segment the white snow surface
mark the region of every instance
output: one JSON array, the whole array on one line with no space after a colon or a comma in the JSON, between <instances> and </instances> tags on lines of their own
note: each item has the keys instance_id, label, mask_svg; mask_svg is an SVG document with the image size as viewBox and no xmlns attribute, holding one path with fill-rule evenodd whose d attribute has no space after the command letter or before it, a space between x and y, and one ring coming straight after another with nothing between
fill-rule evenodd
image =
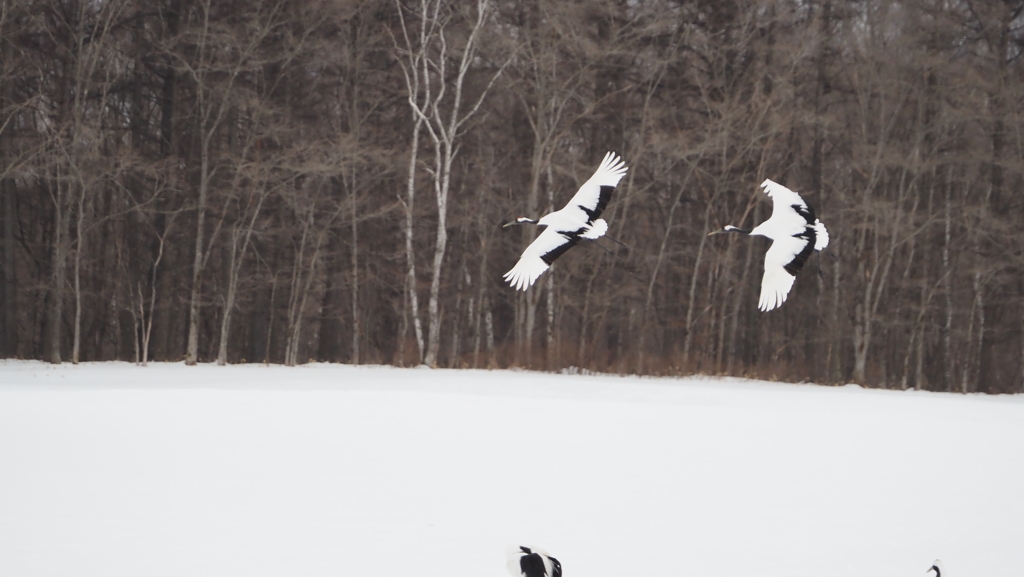
<instances>
[{"instance_id":1,"label":"white snow surface","mask_svg":"<svg viewBox=\"0 0 1024 577\"><path fill-rule=\"evenodd\" d=\"M1024 397L901 392L700 377L674 379L565 375L509 371L406 369L317 364L298 367L103 363L56 365L0 360L0 576L268 576L505 577L505 546L519 544L544 548L561 561L565 577L922 576L935 558L942 558L952 575L1020 576L1024 565Z\"/></svg>"}]
</instances>

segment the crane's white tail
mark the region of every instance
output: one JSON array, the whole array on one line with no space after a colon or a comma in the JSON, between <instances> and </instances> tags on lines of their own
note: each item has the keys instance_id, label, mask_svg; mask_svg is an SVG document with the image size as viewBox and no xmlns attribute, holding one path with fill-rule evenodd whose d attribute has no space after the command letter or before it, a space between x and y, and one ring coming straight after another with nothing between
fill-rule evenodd
<instances>
[{"instance_id":1,"label":"crane's white tail","mask_svg":"<svg viewBox=\"0 0 1024 577\"><path fill-rule=\"evenodd\" d=\"M598 219L592 223L589 228L580 235L582 238L594 240L605 235L608 229L608 226L606 221L602 219Z\"/></svg>"},{"instance_id":2,"label":"crane's white tail","mask_svg":"<svg viewBox=\"0 0 1024 577\"><path fill-rule=\"evenodd\" d=\"M616 186L627 171L624 161L615 152L607 152L597 170L589 181L600 186Z\"/></svg>"},{"instance_id":3,"label":"crane's white tail","mask_svg":"<svg viewBox=\"0 0 1024 577\"><path fill-rule=\"evenodd\" d=\"M816 219L814 224L816 240L814 250L820 251L826 248L829 242L829 236L824 224L820 222L820 220Z\"/></svg>"}]
</instances>

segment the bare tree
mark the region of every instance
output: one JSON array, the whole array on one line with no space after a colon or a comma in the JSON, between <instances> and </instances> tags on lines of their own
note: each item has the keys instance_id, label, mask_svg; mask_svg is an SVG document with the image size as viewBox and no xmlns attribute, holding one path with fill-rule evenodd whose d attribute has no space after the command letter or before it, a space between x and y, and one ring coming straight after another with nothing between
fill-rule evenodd
<instances>
[{"instance_id":1,"label":"bare tree","mask_svg":"<svg viewBox=\"0 0 1024 577\"><path fill-rule=\"evenodd\" d=\"M200 306L202 273L211 252L216 233L206 240L206 218L212 177L217 168L214 162L214 139L235 103L232 99L240 74L263 64L258 57L258 50L278 19L282 18L286 6L283 0L259 3L249 8L261 24L246 27L241 30L232 30L229 24L220 20L215 12L217 8L211 0L200 0L196 6L198 22L193 34L188 37L187 43L190 50L178 56L178 64L194 85L198 135L198 183L196 195L196 229L189 308L188 339L185 362L193 366L198 360Z\"/></svg>"},{"instance_id":2,"label":"bare tree","mask_svg":"<svg viewBox=\"0 0 1024 577\"><path fill-rule=\"evenodd\" d=\"M409 60L401 60L410 106L417 120L415 127L424 126L434 145L435 152L433 169L429 171L434 190L437 209L437 224L432 263L428 311L428 332L425 352L421 360L430 367L436 364L440 340L441 315L439 308L439 290L448 237L447 226L448 204L452 166L468 121L475 115L487 94L510 60L494 71L475 102L463 113L463 90L467 75L476 60L477 43L488 19L489 5L488 0L477 0L475 16L460 55L456 52L457 70L454 80L448 77L450 31L446 30L453 13L453 4L440 0L420 0L421 25L418 39L410 36L403 16L401 20L405 53ZM407 245L411 245L411 228L407 218ZM414 173L410 170L410 191L414 186ZM415 281L413 266L410 262L410 277ZM410 298L415 313L415 295L411 293ZM407 209L411 211L411 195ZM400 16L404 9L398 4ZM419 91L424 94L420 102Z\"/></svg>"}]
</instances>

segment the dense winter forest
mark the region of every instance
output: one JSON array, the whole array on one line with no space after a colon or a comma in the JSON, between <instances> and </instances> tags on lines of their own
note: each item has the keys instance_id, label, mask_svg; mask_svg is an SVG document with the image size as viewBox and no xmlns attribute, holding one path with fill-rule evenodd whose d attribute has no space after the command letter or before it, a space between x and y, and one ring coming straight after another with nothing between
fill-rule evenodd
<instances>
[{"instance_id":1,"label":"dense winter forest","mask_svg":"<svg viewBox=\"0 0 1024 577\"><path fill-rule=\"evenodd\" d=\"M1024 96L1024 1L635 0L3 0L0 16L0 356L65 361L99 360L304 363L309 360L451 367L532 367L665 375L697 372L927 390L1014 392L1024 391L1024 122L1019 114ZM501 279L537 230L500 224L561 207L610 149L621 154L630 168L605 213L610 235L629 246L582 244L566 254L528 292L513 291ZM726 223L749 227L771 215L771 202L756 186L767 177L799 191L828 226L837 258L811 258L782 308L761 314L756 305L766 238L705 235Z\"/></svg>"}]
</instances>

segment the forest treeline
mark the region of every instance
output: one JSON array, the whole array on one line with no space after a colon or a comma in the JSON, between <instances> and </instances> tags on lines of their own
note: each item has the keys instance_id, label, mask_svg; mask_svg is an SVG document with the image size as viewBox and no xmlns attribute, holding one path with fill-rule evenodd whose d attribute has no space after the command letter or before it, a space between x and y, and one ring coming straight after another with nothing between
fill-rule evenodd
<instances>
[{"instance_id":1,"label":"forest treeline","mask_svg":"<svg viewBox=\"0 0 1024 577\"><path fill-rule=\"evenodd\" d=\"M948 391L1018 392L1024 390L1024 124L1021 117L1024 1L936 0L877 1L808 0L2 0L0 19L0 356L54 361L327 362L602 371L656 375L703 373ZM610 236L628 245L582 243L564 256L525 294L501 281L537 230L501 224L561 207L611 149L630 166L605 212ZM799 191L828 227L837 259L812 257L783 307L766 314L756 309L766 239L706 234L726 224L750 227L771 215L771 201L756 188L767 177Z\"/></svg>"}]
</instances>

